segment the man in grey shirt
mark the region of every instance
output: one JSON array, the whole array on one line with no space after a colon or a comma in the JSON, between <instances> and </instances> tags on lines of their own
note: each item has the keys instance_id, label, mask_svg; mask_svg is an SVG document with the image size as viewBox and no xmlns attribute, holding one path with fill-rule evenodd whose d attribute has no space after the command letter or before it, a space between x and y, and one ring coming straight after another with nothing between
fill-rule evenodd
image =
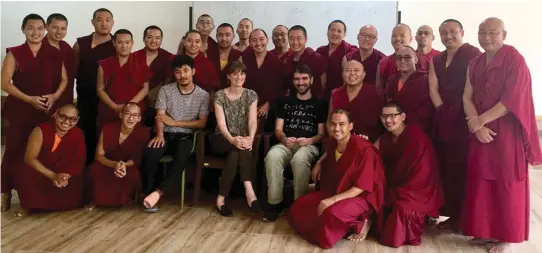
<instances>
[{"instance_id":1,"label":"man in grey shirt","mask_svg":"<svg viewBox=\"0 0 542 253\"><path fill-rule=\"evenodd\" d=\"M196 71L194 67L194 60L188 56L182 55L175 57L172 61L172 66L176 82L165 85L160 88L155 106L157 113L155 124L155 136L149 143L144 152L142 171L143 183L143 194L147 195L143 202L145 212L157 212L158 208L156 204L165 193L173 193L180 187L181 175L190 158L191 154L194 132L205 127L209 113L209 94L193 82L193 77ZM171 154L173 158L173 172L160 182L156 178L160 159L166 154Z\"/></svg>"}]
</instances>

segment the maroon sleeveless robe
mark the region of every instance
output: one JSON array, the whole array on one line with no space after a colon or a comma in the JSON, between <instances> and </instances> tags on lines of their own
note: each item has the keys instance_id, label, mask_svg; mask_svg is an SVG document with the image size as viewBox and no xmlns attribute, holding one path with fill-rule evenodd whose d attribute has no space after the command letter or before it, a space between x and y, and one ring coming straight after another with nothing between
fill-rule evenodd
<instances>
[{"instance_id":1,"label":"maroon sleeveless robe","mask_svg":"<svg viewBox=\"0 0 542 253\"><path fill-rule=\"evenodd\" d=\"M348 43L343 40L339 46L335 49L331 55L329 55L329 44L321 47L317 48L316 52L318 52L327 62L326 76L327 78L326 90L324 92L324 100L329 101L331 94L331 90L341 87L344 83L342 76L342 60L345 55L349 53L354 52L358 50L357 46L352 45Z\"/></svg>"}]
</instances>

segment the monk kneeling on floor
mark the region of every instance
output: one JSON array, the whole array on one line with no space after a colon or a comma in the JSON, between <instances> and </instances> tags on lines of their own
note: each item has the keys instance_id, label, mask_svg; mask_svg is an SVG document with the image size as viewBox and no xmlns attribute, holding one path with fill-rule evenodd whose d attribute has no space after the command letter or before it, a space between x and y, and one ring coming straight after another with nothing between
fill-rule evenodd
<instances>
[{"instance_id":1,"label":"monk kneeling on floor","mask_svg":"<svg viewBox=\"0 0 542 253\"><path fill-rule=\"evenodd\" d=\"M389 102L383 106L381 117L383 125L389 131L380 137L378 144L384 162L387 187L385 205L379 218L380 242L385 245L393 247L399 247L403 245L410 245L415 246L421 244L421 236L425 229L425 220L426 216L438 218L438 212L444 201L438 169L438 161L430 138L416 125L405 125L406 115L397 103Z\"/></svg>"},{"instance_id":2,"label":"monk kneeling on floor","mask_svg":"<svg viewBox=\"0 0 542 253\"><path fill-rule=\"evenodd\" d=\"M142 116L142 111L139 105L134 102L129 102L123 106L120 115L121 122L111 123L104 125L98 143L96 153L95 160L90 167L90 175L92 203L87 207L90 211L96 206L121 206L131 203L134 199L136 193L141 187L141 179L139 170L142 154L145 146L149 140L149 130L140 123Z\"/></svg>"},{"instance_id":3,"label":"monk kneeling on floor","mask_svg":"<svg viewBox=\"0 0 542 253\"><path fill-rule=\"evenodd\" d=\"M68 104L59 108L53 116L54 120L40 124L32 131L28 140L25 156L25 164L18 173L16 185L22 209L16 216L22 216L33 210L52 211L57 211L73 209L82 206L84 199L84 185L83 174L86 150L83 132L76 126L79 116L77 108L72 104Z\"/></svg>"},{"instance_id":4,"label":"monk kneeling on floor","mask_svg":"<svg viewBox=\"0 0 542 253\"><path fill-rule=\"evenodd\" d=\"M348 240L359 241L364 240L370 227L372 215L379 215L383 205L385 184L384 171L378 151L371 142L361 137L350 134L353 127L349 112L339 109L331 113L330 124L330 131L333 137L327 141L326 150L331 153L323 160L321 166L318 162L313 169L313 179L320 179L320 190L298 198L290 209L287 218L290 225L298 234L308 241L324 248L330 248L348 234Z\"/></svg>"}]
</instances>

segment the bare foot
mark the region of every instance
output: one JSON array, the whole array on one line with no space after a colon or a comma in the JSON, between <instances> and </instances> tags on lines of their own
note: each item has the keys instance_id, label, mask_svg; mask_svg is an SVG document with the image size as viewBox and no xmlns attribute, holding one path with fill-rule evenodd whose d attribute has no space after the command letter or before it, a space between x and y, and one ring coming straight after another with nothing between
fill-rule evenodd
<instances>
[{"instance_id":1,"label":"bare foot","mask_svg":"<svg viewBox=\"0 0 542 253\"><path fill-rule=\"evenodd\" d=\"M511 243L499 242L489 249L489 252L492 253L511 253L513 252L512 245Z\"/></svg>"},{"instance_id":2,"label":"bare foot","mask_svg":"<svg viewBox=\"0 0 542 253\"><path fill-rule=\"evenodd\" d=\"M11 206L10 207L11 201L11 197L12 197L10 193L2 193L1 196L1 212L4 212L9 210Z\"/></svg>"},{"instance_id":3,"label":"bare foot","mask_svg":"<svg viewBox=\"0 0 542 253\"><path fill-rule=\"evenodd\" d=\"M155 191L154 191L146 197L143 201L143 205L147 208L151 208L155 206L161 197L159 192Z\"/></svg>"},{"instance_id":4,"label":"bare foot","mask_svg":"<svg viewBox=\"0 0 542 253\"><path fill-rule=\"evenodd\" d=\"M89 211L91 211L95 209L96 207L96 205L91 203L91 204L86 205L85 208Z\"/></svg>"},{"instance_id":5,"label":"bare foot","mask_svg":"<svg viewBox=\"0 0 542 253\"><path fill-rule=\"evenodd\" d=\"M29 210L24 208L21 208L21 209L14 212L14 215L17 217L24 217L28 216L29 212Z\"/></svg>"},{"instance_id":6,"label":"bare foot","mask_svg":"<svg viewBox=\"0 0 542 253\"><path fill-rule=\"evenodd\" d=\"M371 225L371 220L366 219L361 231L359 234L354 234L356 233L351 234L346 238L351 241L358 242L365 240Z\"/></svg>"},{"instance_id":7,"label":"bare foot","mask_svg":"<svg viewBox=\"0 0 542 253\"><path fill-rule=\"evenodd\" d=\"M498 242L497 240L493 239L475 238L472 239L468 242L475 245L481 245L494 244Z\"/></svg>"}]
</instances>

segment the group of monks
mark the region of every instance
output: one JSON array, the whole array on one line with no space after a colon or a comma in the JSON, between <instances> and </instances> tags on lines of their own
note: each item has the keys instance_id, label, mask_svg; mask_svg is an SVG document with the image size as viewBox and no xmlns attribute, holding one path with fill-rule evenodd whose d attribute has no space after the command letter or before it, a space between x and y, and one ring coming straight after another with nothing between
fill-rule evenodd
<instances>
[{"instance_id":1,"label":"group of monks","mask_svg":"<svg viewBox=\"0 0 542 253\"><path fill-rule=\"evenodd\" d=\"M450 218L436 226L474 237L471 242L486 246L490 253L511 252L512 244L529 240L529 182L528 165L541 164L542 156L534 113L530 72L522 55L513 47L504 43L507 33L503 22L497 18L488 18L481 23L478 30L479 43L485 52L463 41L463 26L458 20L447 19L437 28L446 50L442 52L432 49L434 34L430 26L421 26L416 32L417 50L409 46L413 38L410 27L399 23L392 31L391 42L395 52L388 56L374 48L379 33L373 25L362 25L358 35L358 47L345 42L346 25L340 20L331 21L327 31L329 44L315 50L306 46L307 32L303 26L276 26L272 32L273 50L267 51L268 35L248 18L242 19L236 28L225 22L216 28L216 41L209 36L216 27L211 16L204 14L197 19L196 29L185 34L176 53L191 56L194 61L194 82L210 94L229 86L224 69L234 61L242 61L248 70L245 86L258 94L258 116L272 120L275 99L296 93L291 81L296 64L305 64L311 69L313 78L311 89L312 95L329 102L325 152L313 167L312 174L318 190L296 200L286 216L293 229L305 239L327 249L344 237L357 241L362 240L372 230L382 244L390 246L419 245L425 226L435 224L439 214ZM164 34L158 26L148 26L143 33L145 48L132 53L133 35L129 30L121 29L111 34L114 23L113 14L102 7L93 13L94 33L78 39L73 48L63 40L67 33L68 21L63 14L52 14L45 20L36 13L25 16L21 28L26 37L24 44L10 48L3 62L1 88L9 94L2 111L2 118L8 122L5 151L2 163L2 212L10 208L12 190L17 189L23 210L65 210L80 207L91 196L91 205L116 206L130 203L141 182L138 170L143 150L150 138L150 129L159 120L154 109L157 91L163 84L173 83L171 61L176 56L160 47ZM75 79L78 103L73 104ZM240 41L233 45L236 32Z\"/></svg>"}]
</instances>

